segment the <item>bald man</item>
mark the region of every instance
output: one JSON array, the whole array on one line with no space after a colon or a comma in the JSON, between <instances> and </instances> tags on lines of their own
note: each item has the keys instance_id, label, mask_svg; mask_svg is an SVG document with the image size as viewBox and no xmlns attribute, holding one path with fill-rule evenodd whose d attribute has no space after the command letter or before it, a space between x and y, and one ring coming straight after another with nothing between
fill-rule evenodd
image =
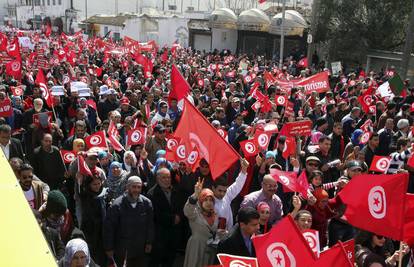
<instances>
[{"instance_id":1,"label":"bald man","mask_svg":"<svg viewBox=\"0 0 414 267\"><path fill-rule=\"evenodd\" d=\"M262 183L262 189L258 191L253 192L245 196L243 201L241 204L241 208L247 207L251 207L257 209L257 205L261 202L265 202L269 205L270 209L270 214L269 223L274 224L278 222L282 218L283 214L283 205L281 200L276 194L278 186L276 180L270 175L264 175Z\"/></svg>"},{"instance_id":2,"label":"bald man","mask_svg":"<svg viewBox=\"0 0 414 267\"><path fill-rule=\"evenodd\" d=\"M41 140L41 145L34 149L33 155L31 158L31 163L33 167L35 173L41 180L49 185L52 190L60 188L64 179L65 169L58 147L52 145L53 141L52 135L46 132Z\"/></svg>"}]
</instances>

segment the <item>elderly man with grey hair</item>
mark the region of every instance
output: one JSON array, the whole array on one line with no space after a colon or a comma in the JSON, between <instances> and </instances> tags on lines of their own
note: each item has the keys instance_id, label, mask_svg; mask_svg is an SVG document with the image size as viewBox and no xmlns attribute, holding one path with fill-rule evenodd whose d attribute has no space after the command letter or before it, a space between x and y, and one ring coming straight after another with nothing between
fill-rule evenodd
<instances>
[{"instance_id":1,"label":"elderly man with grey hair","mask_svg":"<svg viewBox=\"0 0 414 267\"><path fill-rule=\"evenodd\" d=\"M136 176L132 176L127 179L126 191L123 195L114 200L112 204L108 209L104 224L104 248L109 259L118 266L124 266L125 260L127 266L144 266L145 258L145 254L151 253L154 236L154 227L153 208L151 200L141 195L142 185L142 181L140 177Z\"/></svg>"},{"instance_id":2,"label":"elderly man with grey hair","mask_svg":"<svg viewBox=\"0 0 414 267\"><path fill-rule=\"evenodd\" d=\"M150 266L173 266L179 239L179 225L183 218L183 203L180 205L179 195L171 183L171 172L166 168L160 168L156 174L156 184L149 190L147 195L152 200L154 211L155 239L151 257Z\"/></svg>"}]
</instances>

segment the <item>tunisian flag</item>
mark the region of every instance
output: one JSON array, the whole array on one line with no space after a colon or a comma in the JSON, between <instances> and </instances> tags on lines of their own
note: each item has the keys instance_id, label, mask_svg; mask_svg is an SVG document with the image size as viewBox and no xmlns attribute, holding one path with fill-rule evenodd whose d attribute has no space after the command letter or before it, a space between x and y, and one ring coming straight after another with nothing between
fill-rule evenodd
<instances>
[{"instance_id":1,"label":"tunisian flag","mask_svg":"<svg viewBox=\"0 0 414 267\"><path fill-rule=\"evenodd\" d=\"M204 158L209 164L213 179L215 179L228 169L234 162L238 160L240 156L233 148L233 147L224 140L217 131L193 105L185 98L184 99L183 113L176 130L174 136L179 137L184 144L189 148L197 147L200 154L200 158Z\"/></svg>"},{"instance_id":2,"label":"tunisian flag","mask_svg":"<svg viewBox=\"0 0 414 267\"><path fill-rule=\"evenodd\" d=\"M307 191L309 187L308 183L303 183L301 178L301 184L299 181L295 172L286 172L278 170L279 169L270 168L269 171L271 176L277 181L281 183L284 187L288 189L288 191L298 192L302 194L305 198L307 195Z\"/></svg>"},{"instance_id":3,"label":"tunisian flag","mask_svg":"<svg viewBox=\"0 0 414 267\"><path fill-rule=\"evenodd\" d=\"M258 267L257 258L239 256L221 253L220 254L216 254L222 267L244 266L254 267Z\"/></svg>"},{"instance_id":4,"label":"tunisian flag","mask_svg":"<svg viewBox=\"0 0 414 267\"><path fill-rule=\"evenodd\" d=\"M260 267L266 267L283 266L288 267L311 266L315 261L315 256L305 239L295 224L291 216L287 216L271 228L269 233L261 235L255 236L252 240L255 248L256 254Z\"/></svg>"},{"instance_id":5,"label":"tunisian flag","mask_svg":"<svg viewBox=\"0 0 414 267\"><path fill-rule=\"evenodd\" d=\"M6 74L11 76L15 79L17 80L21 80L22 76L22 72L21 74L22 68L22 63L21 59L15 59L17 60L13 60L7 63L6 64Z\"/></svg>"},{"instance_id":6,"label":"tunisian flag","mask_svg":"<svg viewBox=\"0 0 414 267\"><path fill-rule=\"evenodd\" d=\"M358 228L391 238L395 240L404 240L404 225L408 223L406 216L407 213L406 206L409 207L412 200L406 192L408 181L408 173L399 173L401 174L386 175L382 174L378 175L363 174L355 177L342 189L338 195L342 202L347 206L344 215L349 223Z\"/></svg>"},{"instance_id":7,"label":"tunisian flag","mask_svg":"<svg viewBox=\"0 0 414 267\"><path fill-rule=\"evenodd\" d=\"M19 42L17 37L16 37L8 44L7 48L7 52L9 56L19 59L21 58L20 47Z\"/></svg>"},{"instance_id":8,"label":"tunisian flag","mask_svg":"<svg viewBox=\"0 0 414 267\"><path fill-rule=\"evenodd\" d=\"M46 80L42 69L39 69L37 74L36 77L35 84L39 86L42 93L42 97L45 99L48 106L51 107L53 106L53 100L52 96L49 91L49 90L46 85Z\"/></svg>"},{"instance_id":9,"label":"tunisian flag","mask_svg":"<svg viewBox=\"0 0 414 267\"><path fill-rule=\"evenodd\" d=\"M106 138L105 133L104 131L98 131L93 134L86 137L85 140L86 145L88 148L97 147L103 148L107 148Z\"/></svg>"},{"instance_id":10,"label":"tunisian flag","mask_svg":"<svg viewBox=\"0 0 414 267\"><path fill-rule=\"evenodd\" d=\"M331 248L321 253L319 259L311 266L314 267L329 267L333 266L344 267L351 267L355 266L353 264L348 257L345 249L341 242L339 240L339 243Z\"/></svg>"},{"instance_id":11,"label":"tunisian flag","mask_svg":"<svg viewBox=\"0 0 414 267\"><path fill-rule=\"evenodd\" d=\"M119 134L117 129L115 125L111 119L107 132L108 132L108 139L113 148L117 151L121 151L125 150L125 149L119 141L118 138Z\"/></svg>"},{"instance_id":12,"label":"tunisian flag","mask_svg":"<svg viewBox=\"0 0 414 267\"><path fill-rule=\"evenodd\" d=\"M190 86L186 80L184 78L176 66L177 65L173 65L172 67L171 78L171 87L172 87L171 91L169 95L169 100L171 99L175 99L178 101L186 97L188 94L190 90Z\"/></svg>"},{"instance_id":13,"label":"tunisian flag","mask_svg":"<svg viewBox=\"0 0 414 267\"><path fill-rule=\"evenodd\" d=\"M93 175L90 169L86 163L83 157L79 155L78 158L78 170L80 174L88 176L93 176Z\"/></svg>"}]
</instances>

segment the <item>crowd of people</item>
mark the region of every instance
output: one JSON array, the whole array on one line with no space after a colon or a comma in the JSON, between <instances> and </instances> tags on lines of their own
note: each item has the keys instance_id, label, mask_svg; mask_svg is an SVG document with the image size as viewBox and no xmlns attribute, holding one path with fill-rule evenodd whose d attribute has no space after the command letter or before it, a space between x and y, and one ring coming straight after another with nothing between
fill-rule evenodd
<instances>
[{"instance_id":1,"label":"crowd of people","mask_svg":"<svg viewBox=\"0 0 414 267\"><path fill-rule=\"evenodd\" d=\"M307 77L326 70L323 62L309 62L309 67L297 64L302 57L298 53L287 56L281 69L275 62L260 55L233 54L229 51L200 52L177 45L140 53L141 58L128 52L111 54L111 49L128 46L126 39L117 42L95 38L84 41L81 36L50 36L48 44L36 43L34 35L29 35L35 44L33 50L21 49L21 79L7 73L4 63L1 69L0 102L11 100L13 110L10 116L0 118L0 145L14 172L59 266L178 266L179 255L184 255L184 267L199 267L218 264L217 253L256 257L251 236L266 233L285 216L292 216L300 231L311 229L318 230L321 248L331 247L339 241L356 240L355 259L357 266L396 266L401 254L405 266L412 266L412 252L408 246L398 247L398 243L386 237L354 228L343 216L344 206L332 201L355 175L370 173L374 156L391 156L388 174L410 172L409 192L414 193L414 169L406 164L412 154L414 89L408 80L404 81L406 94L385 99L372 92L374 111L363 108L357 97L387 81L394 69L365 73L362 69L344 70L337 75L329 77L330 90L308 94L300 87L287 91L277 83L268 85L264 77L265 72L282 80ZM190 100L214 127L227 132L227 142L243 157L219 177L212 177L209 162L202 158L195 169L185 163L166 159L167 137L174 133L182 113L180 102L171 97L171 68L174 63L190 85ZM310 136L295 136L295 151L286 156L287 137L276 132L272 134L268 148L253 156L244 155L240 143L254 135L255 130L267 123L274 123L280 130L285 123L310 119L312 130ZM282 185L269 172L273 169L306 174L309 184L309 197L283 190ZM110 141L105 148L88 147L85 139L96 132L108 129L110 124L115 124L124 150L118 151ZM145 144L127 145L126 134L138 124L146 129ZM249 93L254 84L270 100L271 108L251 108L256 100ZM62 158L62 150L70 151L83 158L92 175L80 173L79 156L69 163ZM47 70L34 65L32 54L41 50L47 60L58 58ZM90 87L90 96L81 96L71 86L71 81L83 81ZM41 85L36 82L39 72L43 72L53 105L49 105ZM284 96L293 107L293 112L286 112L286 105L275 104L276 96ZM360 129L369 121L372 132L368 139L363 141L364 131ZM44 114L49 111L53 114L49 120L36 119L36 114ZM62 49L68 55L73 52L71 59L57 57ZM60 95L53 94L55 86L63 86L64 92ZM151 61L152 67L149 72L141 57ZM23 88L22 96L15 93L15 87ZM10 43L16 32L6 33ZM249 81L244 76L253 74L254 78Z\"/></svg>"}]
</instances>

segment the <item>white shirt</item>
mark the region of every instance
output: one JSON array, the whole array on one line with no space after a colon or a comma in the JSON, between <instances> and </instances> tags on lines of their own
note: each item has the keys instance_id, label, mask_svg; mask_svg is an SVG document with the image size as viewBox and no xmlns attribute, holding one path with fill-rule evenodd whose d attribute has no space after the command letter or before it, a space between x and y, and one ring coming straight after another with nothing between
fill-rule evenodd
<instances>
[{"instance_id":1,"label":"white shirt","mask_svg":"<svg viewBox=\"0 0 414 267\"><path fill-rule=\"evenodd\" d=\"M225 195L222 199L219 199L215 198L215 210L217 214L218 217L221 217L226 218L226 229L229 230L233 227L233 217L231 207L231 203L235 197L239 194L243 187L245 183L247 176L248 175L241 172L240 172L234 183L229 186Z\"/></svg>"},{"instance_id":2,"label":"white shirt","mask_svg":"<svg viewBox=\"0 0 414 267\"><path fill-rule=\"evenodd\" d=\"M7 159L8 160L9 160L10 154L10 145L11 144L10 140L6 146L3 146L1 143L0 146L2 149L4 154Z\"/></svg>"},{"instance_id":3,"label":"white shirt","mask_svg":"<svg viewBox=\"0 0 414 267\"><path fill-rule=\"evenodd\" d=\"M32 209L36 208L35 207L35 197L33 189L32 185L28 191L23 191L27 201L28 201L29 204Z\"/></svg>"}]
</instances>

